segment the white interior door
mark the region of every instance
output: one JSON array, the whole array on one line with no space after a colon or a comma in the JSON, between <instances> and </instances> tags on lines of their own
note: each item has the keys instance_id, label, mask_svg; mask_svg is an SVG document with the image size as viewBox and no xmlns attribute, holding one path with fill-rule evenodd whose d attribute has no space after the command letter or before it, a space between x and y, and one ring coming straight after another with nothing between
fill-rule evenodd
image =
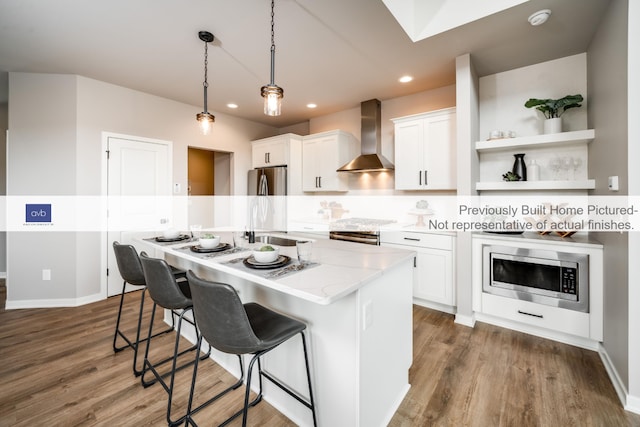
<instances>
[{"instance_id":1,"label":"white interior door","mask_svg":"<svg viewBox=\"0 0 640 427\"><path fill-rule=\"evenodd\" d=\"M172 142L141 138L117 136L107 136L107 192L108 200L107 245L107 268L109 273L107 279L107 296L118 294L121 290L122 282L112 248L113 241L136 245L134 238L139 236L152 235L170 223L172 213L171 192L172 160Z\"/></svg>"}]
</instances>

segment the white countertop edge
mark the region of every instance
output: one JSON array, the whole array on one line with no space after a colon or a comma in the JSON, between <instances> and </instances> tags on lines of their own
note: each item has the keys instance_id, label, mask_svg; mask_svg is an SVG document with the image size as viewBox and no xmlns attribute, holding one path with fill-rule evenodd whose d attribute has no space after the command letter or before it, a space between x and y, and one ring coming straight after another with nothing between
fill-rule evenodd
<instances>
[{"instance_id":1,"label":"white countertop edge","mask_svg":"<svg viewBox=\"0 0 640 427\"><path fill-rule=\"evenodd\" d=\"M187 252L173 250L189 244L184 242L178 242L172 245L159 245L139 238L139 241L163 252L221 272L229 274L286 294L321 305L328 305L356 291L368 283L384 275L385 270L392 269L415 256L415 252L408 250L367 245L356 243L343 242L321 239L317 241L323 246L332 246L337 249L354 254L360 252L365 253L375 247L388 253L392 252L394 256L386 258L385 265L378 267L360 267L351 265L340 265L320 262L320 265L305 271L296 272L274 280L261 277L224 264L223 262L242 256L243 253L239 253L220 256L213 259L204 259L191 255ZM362 276L347 285L333 282L321 287L316 287L315 291L309 291L292 286L289 282L297 282L300 276L307 274L307 279L314 273L327 273L323 270L329 269L329 274L333 273L337 275L351 271L357 276ZM332 286L338 289L328 295L323 290ZM317 295L320 290L325 295ZM286 236L294 239L297 236ZM359 274L357 270L364 272Z\"/></svg>"},{"instance_id":2,"label":"white countertop edge","mask_svg":"<svg viewBox=\"0 0 640 427\"><path fill-rule=\"evenodd\" d=\"M474 232L472 238L501 241L507 241L512 242L516 241L531 242L553 245L564 245L574 247L599 248L603 248L603 244L592 237L588 234L580 233L575 234L569 237L561 237L555 234L542 235L534 232L527 232L517 235L512 235L492 233Z\"/></svg>"}]
</instances>

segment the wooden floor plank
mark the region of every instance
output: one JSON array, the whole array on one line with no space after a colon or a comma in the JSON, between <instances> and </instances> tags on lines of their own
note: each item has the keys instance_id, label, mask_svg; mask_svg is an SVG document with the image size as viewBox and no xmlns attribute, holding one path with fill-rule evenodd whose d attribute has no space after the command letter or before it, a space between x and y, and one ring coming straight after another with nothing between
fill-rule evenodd
<instances>
[{"instance_id":1,"label":"wooden floor plank","mask_svg":"<svg viewBox=\"0 0 640 427\"><path fill-rule=\"evenodd\" d=\"M640 427L640 417L623 410L597 353L482 323L470 328L455 324L451 315L414 306L414 361L409 374L411 388L391 422L391 427L428 426L603 426L623 426ZM113 298L76 308L5 310L6 287L0 287L0 427L65 426L165 426L166 394L158 384L145 389L132 373L132 351L128 349L118 353L112 351L113 332L119 299ZM198 399L203 399L233 383L236 379L210 359L201 364L198 377ZM201 426L217 425L241 406L244 391L240 387L194 417ZM280 427L295 425L265 401L250 410L249 425ZM178 373L174 408L178 411L185 407L192 370L185 369ZM124 328L134 334L140 291L127 294L125 301ZM152 356L172 353L175 334L169 333L152 342ZM146 304L145 326L149 323L151 305L149 299ZM155 325L160 329L164 324L157 317ZM181 346L186 347L190 344L182 339ZM231 426L241 425L237 419Z\"/></svg>"}]
</instances>

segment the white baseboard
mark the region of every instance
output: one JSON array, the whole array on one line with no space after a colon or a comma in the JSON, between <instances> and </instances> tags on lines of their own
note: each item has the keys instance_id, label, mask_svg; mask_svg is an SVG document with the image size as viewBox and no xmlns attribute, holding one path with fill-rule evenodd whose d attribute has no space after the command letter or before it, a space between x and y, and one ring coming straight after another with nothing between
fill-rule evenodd
<instances>
[{"instance_id":1,"label":"white baseboard","mask_svg":"<svg viewBox=\"0 0 640 427\"><path fill-rule=\"evenodd\" d=\"M9 310L14 309L49 308L70 307L75 307L99 301L104 300L104 296L101 294L95 294L79 298L53 299L25 300L7 300L5 304L5 309Z\"/></svg>"},{"instance_id":2,"label":"white baseboard","mask_svg":"<svg viewBox=\"0 0 640 427\"><path fill-rule=\"evenodd\" d=\"M428 301L419 298L413 297L413 304L439 311L451 314L456 314L456 307L444 304Z\"/></svg>"},{"instance_id":3,"label":"white baseboard","mask_svg":"<svg viewBox=\"0 0 640 427\"><path fill-rule=\"evenodd\" d=\"M620 377L605 348L601 345L598 351L604 366L617 394L625 410L638 414L640 414L640 397L630 395L624 383Z\"/></svg>"},{"instance_id":4,"label":"white baseboard","mask_svg":"<svg viewBox=\"0 0 640 427\"><path fill-rule=\"evenodd\" d=\"M620 377L605 348L601 344L598 349L599 354L602 362L616 392L624 408L626 409L628 392L624 383Z\"/></svg>"},{"instance_id":5,"label":"white baseboard","mask_svg":"<svg viewBox=\"0 0 640 427\"><path fill-rule=\"evenodd\" d=\"M461 315L460 313L456 313L454 323L473 328L475 325L476 320L474 315L469 316L465 315Z\"/></svg>"},{"instance_id":6,"label":"white baseboard","mask_svg":"<svg viewBox=\"0 0 640 427\"><path fill-rule=\"evenodd\" d=\"M633 413L640 414L640 397L637 396L627 395L626 404L624 408L628 411Z\"/></svg>"},{"instance_id":7,"label":"white baseboard","mask_svg":"<svg viewBox=\"0 0 640 427\"><path fill-rule=\"evenodd\" d=\"M525 333L575 346L594 351L598 351L600 346L600 342L586 338L555 331L505 319L477 312L475 314L476 320L482 322Z\"/></svg>"}]
</instances>

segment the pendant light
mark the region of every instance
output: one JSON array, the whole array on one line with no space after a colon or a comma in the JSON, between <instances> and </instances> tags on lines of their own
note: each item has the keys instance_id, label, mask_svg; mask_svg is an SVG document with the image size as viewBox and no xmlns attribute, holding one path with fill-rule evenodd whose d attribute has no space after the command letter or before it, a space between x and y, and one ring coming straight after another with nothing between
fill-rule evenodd
<instances>
[{"instance_id":1,"label":"pendant light","mask_svg":"<svg viewBox=\"0 0 640 427\"><path fill-rule=\"evenodd\" d=\"M207 79L208 69L208 44L214 40L214 36L208 31L199 31L199 39L205 42L204 57L204 80L203 84L204 100L204 108L203 112L197 114L197 120L200 124L204 136L208 134L212 123L215 121L215 117L207 111L207 95L208 83Z\"/></svg>"},{"instance_id":2,"label":"pendant light","mask_svg":"<svg viewBox=\"0 0 640 427\"><path fill-rule=\"evenodd\" d=\"M274 0L272 0L271 3L271 58L270 81L269 85L262 86L261 91L261 95L264 99L264 114L270 116L279 116L281 113L281 101L283 97L283 89L274 83L275 63L275 53L274 30Z\"/></svg>"}]
</instances>

